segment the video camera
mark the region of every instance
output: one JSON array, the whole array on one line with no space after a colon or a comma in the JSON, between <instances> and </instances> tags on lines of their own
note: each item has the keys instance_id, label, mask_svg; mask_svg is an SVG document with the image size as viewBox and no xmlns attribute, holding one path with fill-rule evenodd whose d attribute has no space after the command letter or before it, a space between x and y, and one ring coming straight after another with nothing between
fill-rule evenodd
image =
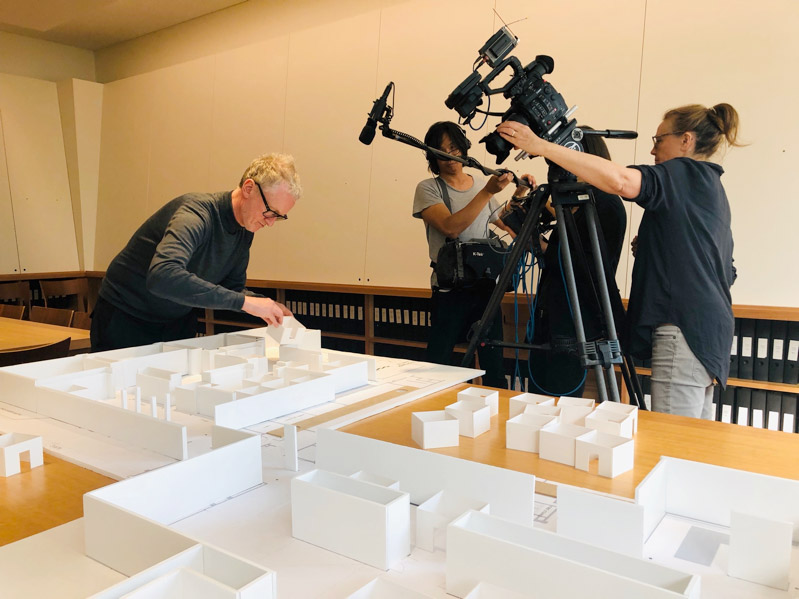
<instances>
[{"instance_id":1,"label":"video camera","mask_svg":"<svg viewBox=\"0 0 799 599\"><path fill-rule=\"evenodd\" d=\"M502 121L510 120L528 125L540 138L581 151L581 131L575 131L577 121L568 119L574 110L568 108L562 96L542 77L554 70L554 61L550 56L540 55L524 68L514 56L504 58L516 45L518 40L506 26L494 34L479 51L479 55L474 72L455 88L445 102L446 106L457 111L468 125L478 112L488 115L501 116ZM489 153L496 156L498 164L503 163L513 146L493 131L481 139ZM486 112L477 109L483 103L482 95L491 96L500 93L512 100L509 109L503 114ZM489 84L510 65L514 75L503 87L491 88ZM477 70L479 62L486 62L493 70L483 78Z\"/></svg>"}]
</instances>

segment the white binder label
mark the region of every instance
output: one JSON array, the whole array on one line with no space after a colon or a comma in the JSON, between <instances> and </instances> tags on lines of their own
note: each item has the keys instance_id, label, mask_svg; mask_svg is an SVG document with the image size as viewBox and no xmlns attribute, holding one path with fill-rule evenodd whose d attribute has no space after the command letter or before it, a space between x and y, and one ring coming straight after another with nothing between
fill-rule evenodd
<instances>
[{"instance_id":1,"label":"white binder label","mask_svg":"<svg viewBox=\"0 0 799 599\"><path fill-rule=\"evenodd\" d=\"M768 357L768 338L758 338L757 347L757 358L763 359Z\"/></svg>"},{"instance_id":2,"label":"white binder label","mask_svg":"<svg viewBox=\"0 0 799 599\"><path fill-rule=\"evenodd\" d=\"M783 360L784 342L782 339L774 339L773 342L772 355L772 359L777 360Z\"/></svg>"},{"instance_id":3,"label":"white binder label","mask_svg":"<svg viewBox=\"0 0 799 599\"><path fill-rule=\"evenodd\" d=\"M733 337L733 339L730 354L732 356L737 356L738 339L737 335Z\"/></svg>"},{"instance_id":4,"label":"white binder label","mask_svg":"<svg viewBox=\"0 0 799 599\"><path fill-rule=\"evenodd\" d=\"M738 407L738 416L736 421L738 425L748 426L748 408L742 407Z\"/></svg>"},{"instance_id":5,"label":"white binder label","mask_svg":"<svg viewBox=\"0 0 799 599\"><path fill-rule=\"evenodd\" d=\"M795 340L791 339L789 343L788 354L788 361L796 361L799 357L799 340Z\"/></svg>"},{"instance_id":6,"label":"white binder label","mask_svg":"<svg viewBox=\"0 0 799 599\"><path fill-rule=\"evenodd\" d=\"M794 432L794 415L786 412L783 416L783 429L782 427L783 432L787 432L792 433Z\"/></svg>"},{"instance_id":7,"label":"white binder label","mask_svg":"<svg viewBox=\"0 0 799 599\"><path fill-rule=\"evenodd\" d=\"M741 345L741 357L752 357L752 337L743 337Z\"/></svg>"},{"instance_id":8,"label":"white binder label","mask_svg":"<svg viewBox=\"0 0 799 599\"><path fill-rule=\"evenodd\" d=\"M732 406L728 404L722 405L721 421L725 423L731 423L732 410Z\"/></svg>"},{"instance_id":9,"label":"white binder label","mask_svg":"<svg viewBox=\"0 0 799 599\"><path fill-rule=\"evenodd\" d=\"M752 426L758 428L764 428L764 414L763 410L752 410Z\"/></svg>"},{"instance_id":10,"label":"white binder label","mask_svg":"<svg viewBox=\"0 0 799 599\"><path fill-rule=\"evenodd\" d=\"M770 430L775 430L775 431L779 430L779 412L770 411L768 414L768 423L767 428Z\"/></svg>"}]
</instances>

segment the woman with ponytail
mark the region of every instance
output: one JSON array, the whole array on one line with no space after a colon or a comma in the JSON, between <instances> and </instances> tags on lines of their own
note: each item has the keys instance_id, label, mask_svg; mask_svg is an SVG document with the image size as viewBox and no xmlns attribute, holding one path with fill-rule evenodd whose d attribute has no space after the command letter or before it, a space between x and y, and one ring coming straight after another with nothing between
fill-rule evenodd
<instances>
[{"instance_id":1,"label":"woman with ponytail","mask_svg":"<svg viewBox=\"0 0 799 599\"><path fill-rule=\"evenodd\" d=\"M499 125L498 132L518 149L547 158L599 189L639 204L645 210L638 233L627 317L621 338L623 349L634 356L652 360L652 410L712 419L713 379L726 385L734 322L729 289L735 278L730 208L721 180L723 168L709 159L724 145L738 145L738 114L731 105L722 103L709 108L693 104L667 111L653 138L654 166L640 165L625 167L599 157L578 152L540 139L526 126L510 120Z\"/></svg>"}]
</instances>

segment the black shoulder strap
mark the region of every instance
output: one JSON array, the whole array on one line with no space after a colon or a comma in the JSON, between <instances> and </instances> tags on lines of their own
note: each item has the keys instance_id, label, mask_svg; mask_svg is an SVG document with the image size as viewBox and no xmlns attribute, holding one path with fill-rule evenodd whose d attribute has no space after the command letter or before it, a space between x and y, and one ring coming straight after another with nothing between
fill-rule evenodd
<instances>
[{"instance_id":1,"label":"black shoulder strap","mask_svg":"<svg viewBox=\"0 0 799 599\"><path fill-rule=\"evenodd\" d=\"M435 178L442 192L443 199L444 203L448 210L452 213L452 207L451 203L447 189L447 185L440 176Z\"/></svg>"}]
</instances>

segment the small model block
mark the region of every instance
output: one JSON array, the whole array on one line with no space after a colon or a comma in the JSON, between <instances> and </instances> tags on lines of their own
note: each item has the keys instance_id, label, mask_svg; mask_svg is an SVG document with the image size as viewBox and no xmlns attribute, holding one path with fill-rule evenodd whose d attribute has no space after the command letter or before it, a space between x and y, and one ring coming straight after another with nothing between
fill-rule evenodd
<instances>
[{"instance_id":1,"label":"small model block","mask_svg":"<svg viewBox=\"0 0 799 599\"><path fill-rule=\"evenodd\" d=\"M535 453L539 452L539 446L540 431L544 426L555 424L558 417L521 413L506 421L506 448Z\"/></svg>"},{"instance_id":2,"label":"small model block","mask_svg":"<svg viewBox=\"0 0 799 599\"><path fill-rule=\"evenodd\" d=\"M410 500L408 494L324 470L315 470L291 479L292 535L299 539L381 569L387 570L410 553Z\"/></svg>"},{"instance_id":3,"label":"small model block","mask_svg":"<svg viewBox=\"0 0 799 599\"><path fill-rule=\"evenodd\" d=\"M609 413L626 416L632 418L633 424L633 434L637 433L638 417L638 407L633 405L620 403L612 401L605 401L598 404L595 411L603 413Z\"/></svg>"},{"instance_id":4,"label":"small model block","mask_svg":"<svg viewBox=\"0 0 799 599\"><path fill-rule=\"evenodd\" d=\"M523 413L525 414L536 415L553 416L560 419L562 410L554 405L550 405L541 403L543 404L530 404L525 407Z\"/></svg>"},{"instance_id":5,"label":"small model block","mask_svg":"<svg viewBox=\"0 0 799 599\"><path fill-rule=\"evenodd\" d=\"M574 424L580 426L584 426L586 417L593 411L595 402L593 399L570 397L566 396L559 399L557 405L561 409L560 420L562 424Z\"/></svg>"},{"instance_id":6,"label":"small model block","mask_svg":"<svg viewBox=\"0 0 799 599\"><path fill-rule=\"evenodd\" d=\"M556 425L551 425L540 430L539 449L539 456L544 459L561 463L573 467L575 464L575 454L576 440L583 435L592 432L591 429L571 424L558 424Z\"/></svg>"},{"instance_id":7,"label":"small model block","mask_svg":"<svg viewBox=\"0 0 799 599\"><path fill-rule=\"evenodd\" d=\"M509 401L509 418L513 418L518 415L524 412L527 406L532 405L539 405L554 406L556 398L539 394L529 393L524 393L510 398Z\"/></svg>"},{"instance_id":8,"label":"small model block","mask_svg":"<svg viewBox=\"0 0 799 599\"><path fill-rule=\"evenodd\" d=\"M0 435L0 476L7 477L21 473L21 461L29 461L31 469L43 465L43 455L42 438L38 436L15 433Z\"/></svg>"},{"instance_id":9,"label":"small model block","mask_svg":"<svg viewBox=\"0 0 799 599\"><path fill-rule=\"evenodd\" d=\"M597 408L585 418L585 426L601 432L631 439L634 435L636 419L630 414L625 414L610 410L604 410Z\"/></svg>"},{"instance_id":10,"label":"small model block","mask_svg":"<svg viewBox=\"0 0 799 599\"><path fill-rule=\"evenodd\" d=\"M490 429L490 407L486 405L479 408L475 408L470 404L458 401L444 408L446 413L457 418L459 423L459 434L463 436L474 438L486 432Z\"/></svg>"},{"instance_id":11,"label":"small model block","mask_svg":"<svg viewBox=\"0 0 799 599\"><path fill-rule=\"evenodd\" d=\"M728 574L736 578L787 591L789 587L790 578L793 525L790 521L778 521L755 515L732 511L730 515L730 540Z\"/></svg>"},{"instance_id":12,"label":"small model block","mask_svg":"<svg viewBox=\"0 0 799 599\"><path fill-rule=\"evenodd\" d=\"M482 407L482 405L488 405L490 408L490 415L494 416L498 414L498 405L499 395L497 391L472 387L463 390L457 394L458 401L466 403L475 402L476 407Z\"/></svg>"},{"instance_id":13,"label":"small model block","mask_svg":"<svg viewBox=\"0 0 799 599\"><path fill-rule=\"evenodd\" d=\"M588 472L590 460L594 457L598 457L598 475L611 478L633 469L634 463L634 440L619 436L605 433L592 429L588 434L583 435L575 440L575 467Z\"/></svg>"},{"instance_id":14,"label":"small model block","mask_svg":"<svg viewBox=\"0 0 799 599\"><path fill-rule=\"evenodd\" d=\"M489 514L489 504L457 495L446 491L441 491L423 503L418 506L416 513L416 547L432 552L437 548L446 550L446 534L447 526L454 520L469 510L473 510Z\"/></svg>"},{"instance_id":15,"label":"small model block","mask_svg":"<svg viewBox=\"0 0 799 599\"><path fill-rule=\"evenodd\" d=\"M440 411L413 412L411 418L412 438L421 448L426 449L455 446L459 445L460 423L458 417L444 410Z\"/></svg>"}]
</instances>

